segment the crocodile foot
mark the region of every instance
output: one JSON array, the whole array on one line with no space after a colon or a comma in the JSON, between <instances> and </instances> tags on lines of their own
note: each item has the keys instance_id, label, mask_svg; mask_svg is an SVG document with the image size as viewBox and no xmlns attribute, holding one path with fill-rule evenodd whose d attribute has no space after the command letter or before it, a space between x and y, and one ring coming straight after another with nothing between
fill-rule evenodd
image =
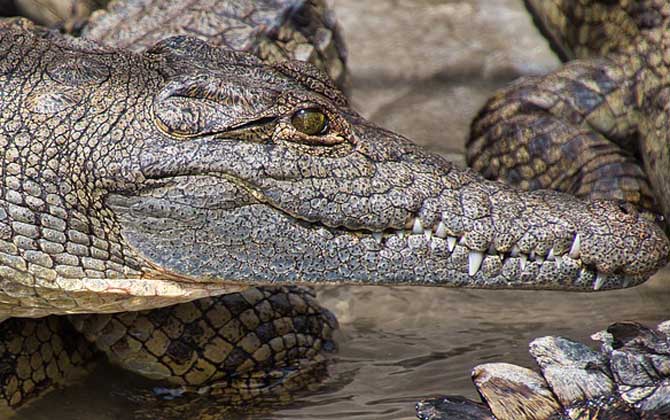
<instances>
[{"instance_id":1,"label":"crocodile foot","mask_svg":"<svg viewBox=\"0 0 670 420\"><path fill-rule=\"evenodd\" d=\"M503 363L493 363L476 366L473 371L473 380L484 404L467 400L461 397L443 397L422 401L417 404L417 416L423 420L509 420L567 420L588 419L633 420L670 418L670 321L666 321L653 330L636 323L614 323L605 330L593 335L593 339L601 342L600 351L596 351L581 343L564 338L551 336L535 339L530 345L530 352L540 368L540 373L519 366Z\"/></svg>"}]
</instances>

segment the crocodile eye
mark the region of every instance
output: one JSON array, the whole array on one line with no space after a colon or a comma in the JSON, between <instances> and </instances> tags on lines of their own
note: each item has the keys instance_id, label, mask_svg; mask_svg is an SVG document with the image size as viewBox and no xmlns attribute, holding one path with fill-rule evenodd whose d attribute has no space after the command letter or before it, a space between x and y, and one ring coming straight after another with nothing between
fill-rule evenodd
<instances>
[{"instance_id":1,"label":"crocodile eye","mask_svg":"<svg viewBox=\"0 0 670 420\"><path fill-rule=\"evenodd\" d=\"M316 135L325 134L328 129L328 119L324 113L316 109L303 109L298 111L292 116L291 123L298 131L308 135Z\"/></svg>"}]
</instances>

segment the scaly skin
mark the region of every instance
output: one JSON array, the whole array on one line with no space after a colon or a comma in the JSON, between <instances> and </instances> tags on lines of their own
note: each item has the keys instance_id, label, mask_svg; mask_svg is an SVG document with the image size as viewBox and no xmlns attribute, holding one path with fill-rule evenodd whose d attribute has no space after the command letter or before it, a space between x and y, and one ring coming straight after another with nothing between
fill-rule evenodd
<instances>
[{"instance_id":1,"label":"scaly skin","mask_svg":"<svg viewBox=\"0 0 670 420\"><path fill-rule=\"evenodd\" d=\"M668 242L660 229L632 209L605 202L585 202L553 192L521 193L502 184L485 181L471 171L461 171L394 134L373 126L349 109L342 94L328 78L311 66L292 61L268 66L252 56L216 48L191 38L170 38L145 52L133 53L56 35L20 21L3 23L0 44L8 46L1 62L4 125L0 131L4 156L0 226L2 313L13 316L140 310L214 294L232 293L256 284L345 282L356 284L419 284L476 287L552 288L590 290L634 285L644 280L667 260ZM121 338L116 361L142 360L127 366L153 377L179 366L181 358L150 364L153 349L124 331L147 332L146 344L168 327L152 328L150 314L92 315L90 326L108 320L112 335L87 334L103 348L110 339ZM300 133L291 119L302 109L317 109L329 119L328 129L318 136ZM161 377L195 387L209 386L211 377L182 371ZM326 340L333 326L325 312L313 311L315 342ZM261 350L244 368L246 372L282 352ZM224 335L232 331L205 328L197 341L198 357L209 334ZM187 337L180 332L156 342L167 347ZM196 309L213 302L219 314L229 309L213 300L189 304ZM218 356L225 361L245 345L233 341L232 352ZM138 331L127 318L143 320ZM125 348L140 352L126 359ZM166 310L166 314L178 314L180 306ZM319 351L310 343L306 355Z\"/></svg>"},{"instance_id":2,"label":"scaly skin","mask_svg":"<svg viewBox=\"0 0 670 420\"><path fill-rule=\"evenodd\" d=\"M81 36L112 47L141 51L170 36L183 35L194 36L216 46L224 46L231 49L252 53L268 64L289 59L310 62L325 72L341 87L346 87L345 47L332 11L321 1L269 0L238 0L234 2L223 2L215 0L203 0L180 2L160 0L132 0L128 1L113 1L106 10L100 10L94 13L82 32Z\"/></svg>"},{"instance_id":3,"label":"scaly skin","mask_svg":"<svg viewBox=\"0 0 670 420\"><path fill-rule=\"evenodd\" d=\"M546 76L522 79L495 95L487 104L473 123L468 153L469 162L489 178L503 179L527 189L553 188L592 198L608 198L625 201L668 217L670 197L668 135L668 88L670 1L616 1L528 0L527 5L554 48L565 58L581 58ZM603 342L600 354L585 346L560 337L544 337L531 342L531 353L541 368L541 375L517 366L501 363L478 366L473 370L473 379L486 404L479 404L449 397L420 403L417 407L419 418L435 420L445 418L501 420L590 419L664 419L670 417L670 368L670 340L667 321L654 331L635 324L615 324L593 337Z\"/></svg>"},{"instance_id":4,"label":"scaly skin","mask_svg":"<svg viewBox=\"0 0 670 420\"><path fill-rule=\"evenodd\" d=\"M670 3L664 0L623 1L528 0L527 5L541 27L564 57L582 59L571 62L547 76L522 79L497 94L489 101L473 124L467 152L467 163L490 179L499 179L525 189L549 188L568 192L581 197L613 199L630 202L668 219L670 215L670 151L668 147L668 109L670 52Z\"/></svg>"},{"instance_id":5,"label":"scaly skin","mask_svg":"<svg viewBox=\"0 0 670 420\"><path fill-rule=\"evenodd\" d=\"M54 330L50 341L58 345L72 341L84 343L84 336L118 365L154 379L161 380L183 392L197 391L195 396L207 389L213 399L200 404L191 398L181 398L170 405L147 394L141 408L132 413L133 418L155 418L158 412L161 418L204 418L212 411L217 419L228 407L263 398L278 400L290 399L295 391L320 380L325 373L324 360L319 351L333 349L331 337L337 322L328 311L319 307L310 291L293 287L261 287L151 311L70 317L83 336L73 335L71 328L64 333ZM268 9L259 14L266 28L281 27L277 32L239 30L254 15L251 4L228 12L218 28L236 27L237 41L249 47L264 46L263 50L256 48L255 52L281 50L290 56L305 52L303 32L308 36L318 54L308 57L316 64L333 69L344 60L340 50L332 50L338 40L334 23L325 27L324 17L329 12L321 2L314 2L293 8L289 14L284 6ZM58 372L49 366L47 378L37 361L45 360L52 351L45 350L44 334L34 334L33 321L15 318L1 325L7 331L0 331L9 343L13 343L10 329L26 332L28 343L38 343L26 347L8 346L0 360L0 371L5 372L5 392L0 398L0 407L14 408L72 377L78 364L90 358L90 354L71 353L58 350ZM95 28L118 24L113 12L102 16L98 12ZM194 2L190 11L181 10L177 18L186 19L189 13L198 14ZM175 17L169 8L155 8L149 12L154 16L167 10ZM168 36L179 28L167 25L162 28ZM115 5L114 11L127 15L123 5ZM286 56L269 56L266 60L286 60ZM206 5L215 18L221 12ZM66 323L62 318L50 317L51 322ZM309 17L313 21L300 23L299 17ZM192 20L186 20L190 28L198 28ZM122 22L141 17L136 13ZM30 364L16 362L30 359ZM216 44L218 38L207 40ZM291 30L294 25L302 31Z\"/></svg>"},{"instance_id":6,"label":"scaly skin","mask_svg":"<svg viewBox=\"0 0 670 420\"><path fill-rule=\"evenodd\" d=\"M25 401L38 395L54 385L75 377L80 373L84 373L84 367L91 358L93 350L83 337L77 334L64 317L50 316L38 319L11 319L0 323L0 395L0 417L7 418L8 414L7 408L17 406Z\"/></svg>"},{"instance_id":7,"label":"scaly skin","mask_svg":"<svg viewBox=\"0 0 670 420\"><path fill-rule=\"evenodd\" d=\"M33 28L25 21L6 23L0 41L12 45L2 62L6 76L2 83L5 123L2 128L4 162L0 225L3 263L1 305L5 314L18 316L139 309L265 283L295 283L414 284L480 287L548 288L589 290L639 284L665 263L669 245L662 231L635 211L605 202L586 202L553 192L523 193L499 183L485 181L471 171L457 169L439 157L431 155L401 137L370 124L352 112L332 82L310 66L293 61L268 67L252 56L214 48L190 38L171 38L143 54L115 51ZM312 137L299 132L290 124L291 115L304 108L321 109L330 119L328 133Z\"/></svg>"}]
</instances>

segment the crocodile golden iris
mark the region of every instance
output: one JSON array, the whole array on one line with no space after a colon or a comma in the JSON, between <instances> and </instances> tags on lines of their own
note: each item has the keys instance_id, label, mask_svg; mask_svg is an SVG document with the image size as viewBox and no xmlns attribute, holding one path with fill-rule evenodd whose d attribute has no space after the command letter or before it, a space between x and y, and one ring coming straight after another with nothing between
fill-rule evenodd
<instances>
[{"instance_id":1,"label":"crocodile golden iris","mask_svg":"<svg viewBox=\"0 0 670 420\"><path fill-rule=\"evenodd\" d=\"M576 290L595 290L633 286L645 280L667 261L669 245L662 229L632 207L606 201L585 201L553 191L524 192L458 168L396 134L368 122L349 107L346 97L326 74L313 65L289 59L306 51L301 45L318 45L306 56L340 81L344 80L335 31L321 2L270 1L194 2L187 8L150 0L111 4L109 11L95 14L75 39L19 19L0 22L0 146L3 150L0 192L0 312L7 317L42 317L68 314L72 325L115 362L138 373L196 389L221 387L237 401L278 388L277 379L329 345L335 322L300 285L331 283ZM40 323L57 322L44 337L45 355L35 356L33 339L18 339L0 353L6 394L1 401L14 407L60 378L51 367L48 346L58 347L63 319L44 318ZM57 354L66 359L82 352L70 344ZM14 319L0 324L15 335ZM230 49L231 45L257 53L259 57ZM26 369L26 357L37 361ZM154 308L199 299L162 309Z\"/></svg>"}]
</instances>

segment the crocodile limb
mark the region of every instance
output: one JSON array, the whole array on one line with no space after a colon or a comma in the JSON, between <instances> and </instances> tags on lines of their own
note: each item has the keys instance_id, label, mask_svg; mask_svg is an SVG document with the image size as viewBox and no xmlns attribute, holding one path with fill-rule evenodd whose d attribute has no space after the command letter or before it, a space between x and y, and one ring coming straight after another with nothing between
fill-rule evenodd
<instances>
[{"instance_id":1,"label":"crocodile limb","mask_svg":"<svg viewBox=\"0 0 670 420\"><path fill-rule=\"evenodd\" d=\"M325 72L341 89L347 86L346 51L339 27L332 11L323 0L238 0L234 2L223 2L215 0L202 0L186 2L159 0L142 0L112 1L106 10L102 8L93 14L82 31L81 36L111 47L140 51L150 48L156 43L170 36L187 35L196 37L213 45L251 53L267 63L295 60L309 62Z\"/></svg>"},{"instance_id":2,"label":"crocodile limb","mask_svg":"<svg viewBox=\"0 0 670 420\"><path fill-rule=\"evenodd\" d=\"M51 316L38 319L24 319L14 318L0 322L0 417L5 418L10 414L8 409L16 407L48 390L55 385L75 379L86 372L86 366L93 354L92 346L70 326L64 317Z\"/></svg>"}]
</instances>

